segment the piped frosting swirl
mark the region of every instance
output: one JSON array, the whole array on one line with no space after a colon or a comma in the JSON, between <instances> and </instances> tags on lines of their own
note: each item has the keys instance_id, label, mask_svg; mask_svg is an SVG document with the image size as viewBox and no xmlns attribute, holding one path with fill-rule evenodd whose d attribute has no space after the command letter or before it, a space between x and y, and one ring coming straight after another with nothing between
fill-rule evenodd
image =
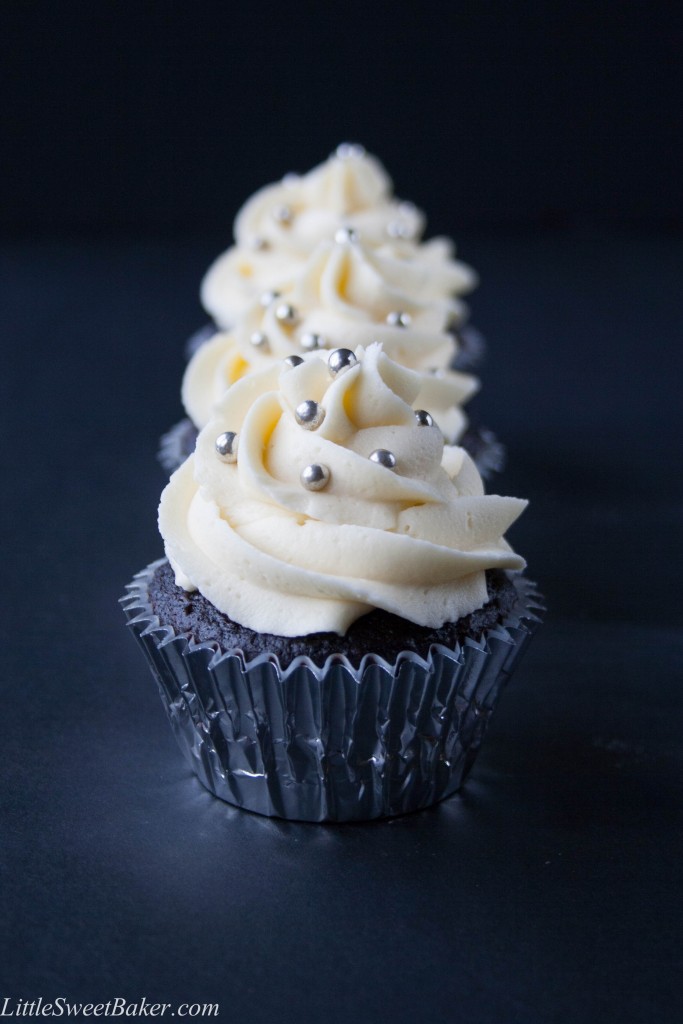
<instances>
[{"instance_id":1,"label":"piped frosting swirl","mask_svg":"<svg viewBox=\"0 0 683 1024\"><path fill-rule=\"evenodd\" d=\"M444 446L440 432L412 410L420 388L420 375L390 360L378 343L338 361L351 364L335 374L320 353L306 354L298 365L274 364L243 379L225 393L199 437L196 452L173 476L162 496L158 521L179 586L199 590L219 609L248 628L283 635L301 635L321 631L345 632L351 622L373 608L382 608L422 625L437 626L467 614L486 602L485 569L496 567L519 569L525 565L504 540L503 534L527 504L514 498L484 495L482 482L469 456L461 448ZM321 466L328 475L320 490L305 484L305 470ZM313 426L301 420L302 405L311 401L323 414ZM231 433L228 462L217 450Z\"/></svg>"},{"instance_id":2,"label":"piped frosting swirl","mask_svg":"<svg viewBox=\"0 0 683 1024\"><path fill-rule=\"evenodd\" d=\"M234 222L235 244L213 263L202 282L201 300L220 328L230 327L264 290L283 290L292 285L309 255L319 242L332 239L341 231L350 230L370 249L409 268L416 301L441 300L468 292L476 283L475 271L454 258L454 249L450 240L440 237L421 243L425 216L412 204L393 197L391 181L381 164L360 147L346 144L340 147L329 159L305 175L287 175L281 182L261 188L244 206ZM460 320L465 313L464 305L453 301L453 317Z\"/></svg>"}]
</instances>

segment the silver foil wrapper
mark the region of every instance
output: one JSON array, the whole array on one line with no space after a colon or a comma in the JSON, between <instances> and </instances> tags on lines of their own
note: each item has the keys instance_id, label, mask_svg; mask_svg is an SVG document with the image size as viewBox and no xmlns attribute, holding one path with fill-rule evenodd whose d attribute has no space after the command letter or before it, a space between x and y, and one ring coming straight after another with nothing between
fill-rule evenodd
<instances>
[{"instance_id":1,"label":"silver foil wrapper","mask_svg":"<svg viewBox=\"0 0 683 1024\"><path fill-rule=\"evenodd\" d=\"M197 429L189 418L185 418L173 426L161 437L157 457L160 464L170 476L194 451L198 434Z\"/></svg>"},{"instance_id":2,"label":"silver foil wrapper","mask_svg":"<svg viewBox=\"0 0 683 1024\"><path fill-rule=\"evenodd\" d=\"M459 443L463 445L472 457L482 478L487 480L504 468L505 462L505 448L492 431L485 427L469 426ZM172 427L161 437L157 457L165 471L171 474L194 452L198 432L192 421L186 418L180 421Z\"/></svg>"},{"instance_id":3,"label":"silver foil wrapper","mask_svg":"<svg viewBox=\"0 0 683 1024\"><path fill-rule=\"evenodd\" d=\"M481 426L469 425L466 429L464 435L457 442L466 449L471 456L483 480L489 480L504 469L506 461L506 450L503 444L490 429Z\"/></svg>"},{"instance_id":4,"label":"silver foil wrapper","mask_svg":"<svg viewBox=\"0 0 683 1024\"><path fill-rule=\"evenodd\" d=\"M265 815L312 822L360 821L398 815L425 808L453 794L460 787L474 761L499 696L539 621L540 604L533 583L516 576L517 602L507 618L477 641L469 640L451 650L434 644L427 659L403 651L392 664L368 654L355 669L344 656L332 655L321 669L306 657L299 657L283 670L276 656L265 653L246 663L241 651L221 651L217 644L196 644L164 625L152 612L148 590L157 562L134 577L121 601L129 624L145 652L178 742L194 772L212 793L231 804Z\"/></svg>"},{"instance_id":5,"label":"silver foil wrapper","mask_svg":"<svg viewBox=\"0 0 683 1024\"><path fill-rule=\"evenodd\" d=\"M469 324L457 329L455 333L458 344L458 353L453 362L453 369L461 371L471 371L480 365L486 355L487 345L485 338L478 330Z\"/></svg>"},{"instance_id":6,"label":"silver foil wrapper","mask_svg":"<svg viewBox=\"0 0 683 1024\"><path fill-rule=\"evenodd\" d=\"M213 337L220 330L213 322L209 322L194 332L187 340L184 347L184 354L187 361L191 359L199 348Z\"/></svg>"}]
</instances>

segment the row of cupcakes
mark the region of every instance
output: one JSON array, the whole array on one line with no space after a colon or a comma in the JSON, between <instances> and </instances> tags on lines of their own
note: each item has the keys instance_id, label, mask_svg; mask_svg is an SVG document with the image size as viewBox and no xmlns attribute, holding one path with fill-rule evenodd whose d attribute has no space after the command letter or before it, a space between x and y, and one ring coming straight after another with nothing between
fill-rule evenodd
<instances>
[{"instance_id":1,"label":"row of cupcakes","mask_svg":"<svg viewBox=\"0 0 683 1024\"><path fill-rule=\"evenodd\" d=\"M490 430L469 425L463 407L479 388L479 380L467 370L482 347L464 327L468 310L461 297L477 283L474 271L453 257L453 244L445 238L421 242L424 218L414 205L393 198L390 180L379 163L358 146L343 145L326 162L302 177L289 175L279 184L265 187L249 200L235 221L235 244L212 265L201 287L202 300L214 322L192 338L181 396L188 417L163 437L160 459L167 470L173 471L193 450L196 436L225 389L246 374L285 357L317 349L350 348L380 340L393 360L419 372L423 383L417 401L432 411L448 442L463 442L485 476L502 466L502 448Z\"/></svg>"},{"instance_id":2,"label":"row of cupcakes","mask_svg":"<svg viewBox=\"0 0 683 1024\"><path fill-rule=\"evenodd\" d=\"M320 169L257 193L237 218L236 245L215 263L202 288L221 328L196 348L184 377L183 395L191 426L168 435L165 450L180 462L162 494L158 520L167 555L138 574L124 599L125 614L150 663L176 736L196 774L214 794L246 810L311 822L365 820L424 808L457 790L474 760L496 701L538 621L536 593L522 574L524 563L504 537L527 503L485 492L479 469L459 441L465 426L462 404L478 384L468 373L453 368L458 346L451 327L465 313L458 296L474 279L443 243L420 243L421 214L391 197L387 175L361 148L344 146Z\"/></svg>"}]
</instances>

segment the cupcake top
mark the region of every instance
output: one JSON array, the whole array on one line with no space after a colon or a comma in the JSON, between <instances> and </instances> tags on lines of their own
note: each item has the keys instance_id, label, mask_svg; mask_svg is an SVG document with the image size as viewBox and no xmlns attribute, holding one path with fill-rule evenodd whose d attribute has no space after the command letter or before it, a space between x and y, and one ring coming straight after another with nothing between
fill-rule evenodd
<instances>
[{"instance_id":1,"label":"cupcake top","mask_svg":"<svg viewBox=\"0 0 683 1024\"><path fill-rule=\"evenodd\" d=\"M158 522L178 584L188 590L197 589L231 619L258 631L290 636L329 631L343 634L353 621L375 607L388 610L421 625L436 626L458 619L486 603L486 568L522 569L524 563L502 536L527 504L519 499L484 495L482 481L470 457L460 448L445 445L428 412L412 409L420 388L420 375L391 361L378 343L364 349L314 352L277 363L240 380L224 394L198 439L196 452L172 477L162 496Z\"/></svg>"},{"instance_id":2,"label":"cupcake top","mask_svg":"<svg viewBox=\"0 0 683 1024\"><path fill-rule=\"evenodd\" d=\"M249 372L265 367L285 357L315 349L351 348L381 340L386 354L395 361L420 373L420 387L415 402L430 409L448 441L458 440L467 422L460 406L479 388L476 377L448 369L458 351L455 340L447 330L452 318L452 303L447 299L418 300L425 267L367 247L352 231L340 230L335 240L320 241L294 282L278 292L266 291L246 310L230 332L219 333L198 349L188 365L181 393L186 410L197 427L204 427L226 388Z\"/></svg>"},{"instance_id":3,"label":"cupcake top","mask_svg":"<svg viewBox=\"0 0 683 1024\"><path fill-rule=\"evenodd\" d=\"M439 238L420 243L425 217L412 203L398 201L392 194L392 183L383 167L360 146L344 144L328 160L305 175L287 175L281 182L261 188L244 206L234 222L235 244L217 259L206 274L200 291L203 305L220 327L229 327L264 290L282 290L291 285L317 243L332 240L338 231L351 230L371 249L392 260L407 264L415 271L412 277L416 301L427 301L461 295L476 285L476 276L470 268L453 258L454 248L449 239ZM464 307L454 299L452 309L454 319L462 319Z\"/></svg>"}]
</instances>

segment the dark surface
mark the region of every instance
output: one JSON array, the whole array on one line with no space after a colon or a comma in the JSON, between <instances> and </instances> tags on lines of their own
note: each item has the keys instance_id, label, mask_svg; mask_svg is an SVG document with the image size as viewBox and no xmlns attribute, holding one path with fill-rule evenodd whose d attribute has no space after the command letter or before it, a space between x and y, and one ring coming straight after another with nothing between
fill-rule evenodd
<instances>
[{"instance_id":1,"label":"dark surface","mask_svg":"<svg viewBox=\"0 0 683 1024\"><path fill-rule=\"evenodd\" d=\"M508 445L509 461L499 489L532 499L511 536L549 600L545 622L506 694L464 792L430 812L371 826L322 827L278 823L233 810L202 791L177 752L151 679L116 602L131 574L162 553L154 515L164 476L155 459L159 434L180 415L178 392L186 337L200 320L195 295L200 274L218 249L216 238L201 242L15 243L2 251L4 291L3 561L2 872L0 895L0 997L219 1002L222 1021L469 1021L475 1024L672 1023L680 1019L680 907L683 811L680 390L682 325L679 304L683 241L655 236L558 235L553 237L477 233L457 239L485 282L473 300L474 317L489 341L480 414Z\"/></svg>"},{"instance_id":2,"label":"dark surface","mask_svg":"<svg viewBox=\"0 0 683 1024\"><path fill-rule=\"evenodd\" d=\"M185 636L197 643L214 642L223 653L238 648L248 661L265 652L277 655L280 665L286 668L296 657L307 656L322 668L329 656L343 654L357 667L366 654L378 655L392 664L401 652L412 651L427 659L432 644L440 644L452 649L468 637L479 640L483 631L503 622L515 603L518 595L511 580L502 570L487 570L488 602L481 608L453 623L448 623L439 628L420 627L384 610L375 609L354 622L342 637L330 632L312 634L308 636L283 637L265 633L258 633L235 622L219 611L198 592L188 594L176 585L173 571L167 561L156 568L149 590L150 604L161 626L171 626L177 635Z\"/></svg>"}]
</instances>

